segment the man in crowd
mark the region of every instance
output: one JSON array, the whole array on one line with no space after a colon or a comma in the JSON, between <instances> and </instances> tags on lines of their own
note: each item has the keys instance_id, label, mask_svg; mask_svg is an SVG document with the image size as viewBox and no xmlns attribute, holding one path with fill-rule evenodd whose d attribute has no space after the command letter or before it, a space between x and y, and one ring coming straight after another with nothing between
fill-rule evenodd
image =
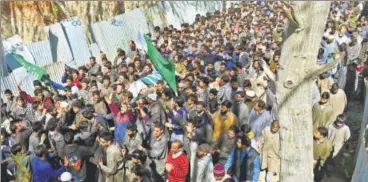
<instances>
[{"instance_id":1,"label":"man in crowd","mask_svg":"<svg viewBox=\"0 0 368 182\"><path fill-rule=\"evenodd\" d=\"M333 150L331 141L327 140L328 134L328 130L324 127L319 127L314 133L314 138L315 138L313 146L313 158L314 158L313 162L314 168L314 172L315 176L314 177L314 181L319 182L321 181L325 174L326 170L326 165L325 164L331 154Z\"/></svg>"},{"instance_id":2,"label":"man in crowd","mask_svg":"<svg viewBox=\"0 0 368 182\"><path fill-rule=\"evenodd\" d=\"M260 142L260 148L259 150L261 154L262 164L262 170L267 172L266 173L266 177L264 178L266 182L272 182L273 178L277 178L276 181L278 181L280 170L280 139L279 132L280 126L278 121L274 120L271 124L271 127L266 127L263 131L262 136Z\"/></svg>"},{"instance_id":3,"label":"man in crowd","mask_svg":"<svg viewBox=\"0 0 368 182\"><path fill-rule=\"evenodd\" d=\"M229 156L227 161L226 162L225 167L225 171L230 171L230 172L235 180L240 182L241 181L257 181L259 177L261 167L261 163L259 154L256 150L251 147L251 141L247 138L244 136L238 136L236 140L236 146Z\"/></svg>"},{"instance_id":4,"label":"man in crowd","mask_svg":"<svg viewBox=\"0 0 368 182\"><path fill-rule=\"evenodd\" d=\"M331 105L329 104L330 94L327 92L323 92L325 93L322 93L320 101L314 105L312 110L313 118L313 128L316 129L319 127L328 127L333 121L334 120L333 115L333 111Z\"/></svg>"},{"instance_id":5,"label":"man in crowd","mask_svg":"<svg viewBox=\"0 0 368 182\"><path fill-rule=\"evenodd\" d=\"M168 157L165 163L165 168L168 173L167 180L169 182L185 182L186 176L188 174L189 168L189 162L185 154L182 149L182 143L179 141L174 141L171 146L170 153L169 151Z\"/></svg>"}]
</instances>

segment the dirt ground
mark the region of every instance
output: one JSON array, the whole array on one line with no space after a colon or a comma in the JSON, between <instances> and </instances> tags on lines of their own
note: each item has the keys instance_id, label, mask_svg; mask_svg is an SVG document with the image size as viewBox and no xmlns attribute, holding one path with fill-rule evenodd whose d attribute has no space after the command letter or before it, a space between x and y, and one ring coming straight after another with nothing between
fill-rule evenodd
<instances>
[{"instance_id":1,"label":"dirt ground","mask_svg":"<svg viewBox=\"0 0 368 182\"><path fill-rule=\"evenodd\" d=\"M349 127L351 132L351 136L350 140L348 144L344 149L343 157L337 162L335 167L333 168L332 173L330 177L326 176L321 182L347 182L351 181L355 166L354 161L355 149L357 145L363 114L364 106L362 101L353 101L348 104L347 108L347 112L348 118L347 124Z\"/></svg>"}]
</instances>

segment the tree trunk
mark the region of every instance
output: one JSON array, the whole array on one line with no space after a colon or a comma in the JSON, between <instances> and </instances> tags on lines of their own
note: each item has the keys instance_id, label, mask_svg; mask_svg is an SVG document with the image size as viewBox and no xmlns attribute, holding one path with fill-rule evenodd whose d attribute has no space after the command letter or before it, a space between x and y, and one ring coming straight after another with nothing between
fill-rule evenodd
<instances>
[{"instance_id":1,"label":"tree trunk","mask_svg":"<svg viewBox=\"0 0 368 182\"><path fill-rule=\"evenodd\" d=\"M330 2L300 1L295 3L294 7L296 19L300 26L296 27L289 23L287 34L282 47L280 67L278 74L278 79L276 82L276 89L278 116L280 122L281 158L281 164L280 181L285 182L295 182L299 181L308 182L313 182L313 138L312 115L312 84L314 76L312 72L318 69L317 64L317 56L330 7Z\"/></svg>"}]
</instances>

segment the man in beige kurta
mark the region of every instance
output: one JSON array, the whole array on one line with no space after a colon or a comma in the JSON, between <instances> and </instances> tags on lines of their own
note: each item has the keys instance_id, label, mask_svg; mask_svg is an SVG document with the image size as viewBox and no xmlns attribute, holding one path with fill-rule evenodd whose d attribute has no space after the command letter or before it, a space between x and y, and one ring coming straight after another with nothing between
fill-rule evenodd
<instances>
[{"instance_id":1,"label":"man in beige kurta","mask_svg":"<svg viewBox=\"0 0 368 182\"><path fill-rule=\"evenodd\" d=\"M333 110L333 119L335 120L338 115L343 113L345 108L347 104L347 100L346 95L344 91L338 87L337 83L334 83L331 89L330 94L329 104L330 104Z\"/></svg>"},{"instance_id":2,"label":"man in beige kurta","mask_svg":"<svg viewBox=\"0 0 368 182\"><path fill-rule=\"evenodd\" d=\"M314 105L312 110L313 124L313 128L314 130L318 128L319 127L327 127L334 121L333 116L333 110L330 104L328 103L330 98L330 94L325 92L325 93L322 94L321 97L320 101Z\"/></svg>"},{"instance_id":3,"label":"man in beige kurta","mask_svg":"<svg viewBox=\"0 0 368 182\"><path fill-rule=\"evenodd\" d=\"M275 121L272 122L271 126L272 127L268 126L263 130L261 139L260 140L260 144L261 161L262 165L261 169L267 169L267 173L266 178L268 178L267 182L270 181L278 181L278 178L280 170L280 146L279 131L280 125L279 127L279 122L275 120ZM272 180L269 179L272 178Z\"/></svg>"}]
</instances>

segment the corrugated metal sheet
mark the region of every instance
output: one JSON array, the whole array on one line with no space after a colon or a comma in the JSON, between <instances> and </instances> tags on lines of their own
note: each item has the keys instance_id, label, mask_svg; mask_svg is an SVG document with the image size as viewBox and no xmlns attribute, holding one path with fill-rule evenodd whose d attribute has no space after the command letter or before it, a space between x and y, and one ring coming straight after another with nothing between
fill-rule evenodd
<instances>
[{"instance_id":1,"label":"corrugated metal sheet","mask_svg":"<svg viewBox=\"0 0 368 182\"><path fill-rule=\"evenodd\" d=\"M84 32L83 29L81 20L77 17L72 18L68 19L62 21L61 23L64 28L66 36L69 42L70 48L77 66L81 66L87 62L90 56L90 52L88 46L86 37Z\"/></svg>"},{"instance_id":2,"label":"corrugated metal sheet","mask_svg":"<svg viewBox=\"0 0 368 182\"><path fill-rule=\"evenodd\" d=\"M183 23L189 23L189 24L193 23L195 19L195 15L198 14L204 15L208 12L213 12L217 10L221 7L217 1L165 1L158 5L150 8L145 11L146 14L152 22L154 26L165 26L172 25L176 28L180 29L180 25Z\"/></svg>"},{"instance_id":3,"label":"corrugated metal sheet","mask_svg":"<svg viewBox=\"0 0 368 182\"><path fill-rule=\"evenodd\" d=\"M107 53L107 56L109 60L113 59L116 53L116 48L121 48L126 51L128 47L128 41L137 39L137 28L134 28L135 26L144 27L144 25L138 22L145 22L145 17L139 14L144 13L140 11L134 11L128 15L122 15L114 17L109 21L104 21L92 24L91 27L94 37L97 43L103 52ZM141 31L148 31L148 26Z\"/></svg>"},{"instance_id":4,"label":"corrugated metal sheet","mask_svg":"<svg viewBox=\"0 0 368 182\"><path fill-rule=\"evenodd\" d=\"M1 81L0 83L1 87L3 90L8 89L9 89L14 93L12 94L18 95L17 92L15 79L12 74L9 74L9 75L5 77L1 77ZM4 92L1 92L1 98L5 98Z\"/></svg>"},{"instance_id":5,"label":"corrugated metal sheet","mask_svg":"<svg viewBox=\"0 0 368 182\"><path fill-rule=\"evenodd\" d=\"M159 26L161 27L166 26L165 11L164 7L163 7L162 3L161 3L157 5L147 9L146 11L145 9L145 13L146 15L148 20L151 21L154 26Z\"/></svg>"},{"instance_id":6,"label":"corrugated metal sheet","mask_svg":"<svg viewBox=\"0 0 368 182\"><path fill-rule=\"evenodd\" d=\"M62 24L57 23L59 24L54 24L47 27L48 28L50 45L52 53L53 59L59 62L68 62L73 61L73 56L71 51L69 47L68 41L64 33L64 31L61 25Z\"/></svg>"},{"instance_id":7,"label":"corrugated metal sheet","mask_svg":"<svg viewBox=\"0 0 368 182\"><path fill-rule=\"evenodd\" d=\"M36 42L31 44L26 45L31 53L35 61L35 64L39 66L43 66L46 65L51 64L55 61L53 61L51 49L49 40L45 40L45 41Z\"/></svg>"},{"instance_id":8,"label":"corrugated metal sheet","mask_svg":"<svg viewBox=\"0 0 368 182\"><path fill-rule=\"evenodd\" d=\"M91 44L89 49L92 56L94 56L96 58L96 62L100 64L102 64L100 54L101 49L100 48L96 43L92 44Z\"/></svg>"},{"instance_id":9,"label":"corrugated metal sheet","mask_svg":"<svg viewBox=\"0 0 368 182\"><path fill-rule=\"evenodd\" d=\"M172 25L176 28L180 28L181 23L187 23L191 24L194 22L196 13L197 14L204 15L208 12L213 12L217 10L218 10L219 6L218 7L218 2L214 1L165 1L164 6L164 7L166 14L167 23L168 25Z\"/></svg>"},{"instance_id":10,"label":"corrugated metal sheet","mask_svg":"<svg viewBox=\"0 0 368 182\"><path fill-rule=\"evenodd\" d=\"M123 16L123 20L129 27L130 28L126 30L131 32L127 32L130 37L131 40L136 40L137 38L138 32L143 32L148 33L149 31L147 21L143 11L140 9L135 9L133 10L128 12L122 15Z\"/></svg>"},{"instance_id":11,"label":"corrugated metal sheet","mask_svg":"<svg viewBox=\"0 0 368 182\"><path fill-rule=\"evenodd\" d=\"M16 74L14 71L7 76L5 77L1 77L0 82L1 80L1 88L5 90L6 89L10 89L13 93L13 94L17 96L18 94L18 92L16 88L17 84L20 84L23 91L24 91L30 95L34 95L33 92L34 90L33 85L34 77L29 73L25 73L25 74L29 75L25 77L20 81L16 81ZM2 93L1 91L1 97L4 98L5 98L3 91Z\"/></svg>"}]
</instances>

